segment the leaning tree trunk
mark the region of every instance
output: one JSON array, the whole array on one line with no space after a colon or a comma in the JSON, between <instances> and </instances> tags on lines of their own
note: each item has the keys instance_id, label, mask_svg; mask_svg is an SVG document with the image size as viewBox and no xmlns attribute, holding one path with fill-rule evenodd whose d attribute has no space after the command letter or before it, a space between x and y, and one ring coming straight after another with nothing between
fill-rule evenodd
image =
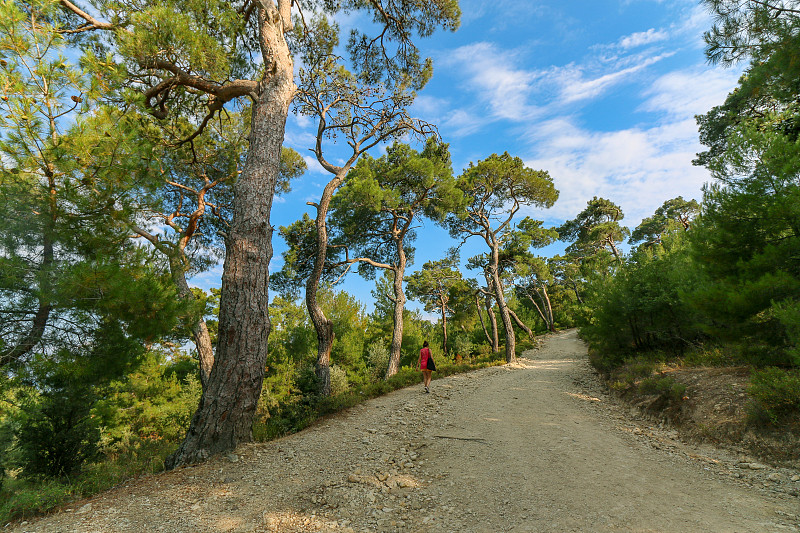
<instances>
[{"instance_id":1,"label":"leaning tree trunk","mask_svg":"<svg viewBox=\"0 0 800 533\"><path fill-rule=\"evenodd\" d=\"M475 295L476 311L480 320L481 325L486 338L488 343L492 343L492 339L489 334L484 321L480 308L480 300L479 295L477 292Z\"/></svg>"},{"instance_id":2,"label":"leaning tree trunk","mask_svg":"<svg viewBox=\"0 0 800 533\"><path fill-rule=\"evenodd\" d=\"M57 215L57 208L55 196L55 184L52 177L50 177L50 194L49 201L50 213L48 214L46 226L43 230L42 249L42 259L39 268L38 296L37 310L34 315L27 333L17 342L9 346L7 350L0 351L0 368L8 364L15 362L28 353L42 340L53 307L50 301L51 297L51 284L52 268L54 264L54 245L53 238Z\"/></svg>"},{"instance_id":3,"label":"leaning tree trunk","mask_svg":"<svg viewBox=\"0 0 800 533\"><path fill-rule=\"evenodd\" d=\"M547 310L548 320L548 327L549 331L554 332L556 331L553 314L551 301L547 292L546 285L542 284L543 299Z\"/></svg>"},{"instance_id":4,"label":"leaning tree trunk","mask_svg":"<svg viewBox=\"0 0 800 533\"><path fill-rule=\"evenodd\" d=\"M201 383L204 389L207 387L209 378L214 362L214 358L213 347L207 325L202 315L192 325L192 333L199 360ZM173 280L178 290L179 297L184 299L195 300L194 295L191 290L186 279L185 271L179 259L170 257L170 269Z\"/></svg>"},{"instance_id":5,"label":"leaning tree trunk","mask_svg":"<svg viewBox=\"0 0 800 533\"><path fill-rule=\"evenodd\" d=\"M407 260L406 255L402 247L398 247L398 263L394 271L394 303L393 332L390 353L389 363L386 371L385 378L387 379L394 375L398 372L401 354L404 324L403 319L404 308L406 300L402 284Z\"/></svg>"},{"instance_id":6,"label":"leaning tree trunk","mask_svg":"<svg viewBox=\"0 0 800 533\"><path fill-rule=\"evenodd\" d=\"M526 332L530 339L534 339L534 335L533 331L522 322L513 310L509 309L509 313L514 321L518 326Z\"/></svg>"},{"instance_id":7,"label":"leaning tree trunk","mask_svg":"<svg viewBox=\"0 0 800 533\"><path fill-rule=\"evenodd\" d=\"M497 260L495 259L490 270L490 275L492 279L495 299L499 309L505 332L506 344L505 350L507 364L516 360L515 350L515 335L512 320L503 293L501 280L499 278L499 274L497 266ZM496 250L492 255L497 256Z\"/></svg>"},{"instance_id":8,"label":"leaning tree trunk","mask_svg":"<svg viewBox=\"0 0 800 533\"><path fill-rule=\"evenodd\" d=\"M259 86L258 100L253 105L251 130L247 157L241 173L234 185L234 201L232 221L226 240L226 255L223 269L219 324L219 336L216 360L183 443L165 462L167 468L199 462L215 454L231 451L240 443L252 440L252 422L261 391L267 356L267 344L271 326L268 314L268 266L272 256L270 212L279 171L279 163L289 105L295 90L292 59L283 35L283 23L277 18L268 19L263 10L259 9L263 57L274 59Z\"/></svg>"}]
</instances>

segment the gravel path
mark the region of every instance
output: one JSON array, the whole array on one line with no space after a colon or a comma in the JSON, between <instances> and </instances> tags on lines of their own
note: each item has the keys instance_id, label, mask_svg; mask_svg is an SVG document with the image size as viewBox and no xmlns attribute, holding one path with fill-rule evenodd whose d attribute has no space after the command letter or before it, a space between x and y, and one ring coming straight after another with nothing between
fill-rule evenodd
<instances>
[{"instance_id":1,"label":"gravel path","mask_svg":"<svg viewBox=\"0 0 800 533\"><path fill-rule=\"evenodd\" d=\"M617 532L751 532L800 531L800 477L797 472L764 466L710 447L700 448L680 442L673 430L653 427L607 396L586 361L586 349L572 330L548 337L543 348L529 353L519 363L433 381L431 394L424 394L420 385L374 399L296 435L268 443L242 446L235 453L198 466L135 480L63 512L9 529L16 531L65 532L356 532L369 531L470 532Z\"/></svg>"}]
</instances>

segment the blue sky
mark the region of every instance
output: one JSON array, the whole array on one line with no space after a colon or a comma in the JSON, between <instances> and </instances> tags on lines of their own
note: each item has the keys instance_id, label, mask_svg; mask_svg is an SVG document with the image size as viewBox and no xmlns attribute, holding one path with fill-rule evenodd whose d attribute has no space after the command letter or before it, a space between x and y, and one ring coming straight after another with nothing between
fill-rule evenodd
<instances>
[{"instance_id":1,"label":"blue sky","mask_svg":"<svg viewBox=\"0 0 800 533\"><path fill-rule=\"evenodd\" d=\"M705 169L690 165L700 147L694 116L720 104L734 87L741 71L707 65L703 52L702 33L711 27L711 18L695 0L626 0L562 1L461 0L462 20L459 30L418 41L423 54L434 58L434 77L415 101L412 115L436 124L444 140L449 143L456 175L470 163L504 151L521 158L531 168L548 170L561 196L550 210L523 210L518 218L530 215L554 226L576 216L593 196L603 196L622 206L626 225L634 227L666 200L677 196L700 199L702 184L710 179ZM294 184L294 191L274 203L272 222L276 226L289 224L311 209L305 202L317 200L329 176L313 160L308 150L313 133L307 120L290 115L285 143L307 157L309 172ZM442 258L455 241L429 221L420 228L414 270L427 260ZM370 283L351 273L342 286L371 308ZM220 268L194 279L199 286L219 286ZM279 269L285 245L277 234L271 271ZM468 241L462 259L483 251L481 242ZM543 250L543 256L558 252L562 245ZM359 24L354 17L343 24Z\"/></svg>"}]
</instances>

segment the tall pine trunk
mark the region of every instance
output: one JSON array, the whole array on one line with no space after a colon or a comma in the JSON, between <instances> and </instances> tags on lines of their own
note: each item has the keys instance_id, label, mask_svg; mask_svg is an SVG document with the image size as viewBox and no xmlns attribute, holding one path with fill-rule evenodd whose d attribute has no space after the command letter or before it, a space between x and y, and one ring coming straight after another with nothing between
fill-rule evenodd
<instances>
[{"instance_id":1,"label":"tall pine trunk","mask_svg":"<svg viewBox=\"0 0 800 533\"><path fill-rule=\"evenodd\" d=\"M389 363L386 371L385 378L387 379L394 375L398 372L401 354L404 324L403 319L404 308L406 300L402 285L407 259L404 250L399 245L398 250L398 263L394 271L394 301L393 332L390 353Z\"/></svg>"},{"instance_id":2,"label":"tall pine trunk","mask_svg":"<svg viewBox=\"0 0 800 533\"><path fill-rule=\"evenodd\" d=\"M476 293L475 296L476 311L480 320L481 325L486 338L488 343L492 343L492 339L489 334L484 321L480 308L480 298L478 293Z\"/></svg>"},{"instance_id":3,"label":"tall pine trunk","mask_svg":"<svg viewBox=\"0 0 800 533\"><path fill-rule=\"evenodd\" d=\"M491 278L495 300L498 306L505 331L506 345L505 347L507 363L515 361L515 335L512 320L503 293L503 286L499 276L499 245L496 243L492 243L492 263L489 268L489 274Z\"/></svg>"},{"instance_id":4,"label":"tall pine trunk","mask_svg":"<svg viewBox=\"0 0 800 533\"><path fill-rule=\"evenodd\" d=\"M232 221L226 240L226 254L223 271L220 307L218 348L215 362L184 441L164 463L169 468L202 461L215 454L231 451L240 443L252 440L252 423L261 391L267 356L267 342L271 327L268 312L268 268L273 252L271 240L273 231L270 221L270 212L279 171L280 157L289 105L294 94L293 63L284 37L282 21L259 10L262 54L271 61L259 86L258 99L253 105L251 130L247 157L241 173L234 185L234 201Z\"/></svg>"}]
</instances>

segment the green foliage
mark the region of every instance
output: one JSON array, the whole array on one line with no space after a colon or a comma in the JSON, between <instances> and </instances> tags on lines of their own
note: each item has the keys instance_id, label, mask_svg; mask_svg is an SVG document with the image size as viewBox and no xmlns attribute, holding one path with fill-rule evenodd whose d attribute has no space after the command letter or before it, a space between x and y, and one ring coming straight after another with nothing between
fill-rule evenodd
<instances>
[{"instance_id":1,"label":"green foliage","mask_svg":"<svg viewBox=\"0 0 800 533\"><path fill-rule=\"evenodd\" d=\"M582 334L593 348L604 355L597 361L603 368L613 367L634 352L665 350L679 357L699 339L698 318L686 302L684 295L693 292L700 282L684 238L678 234L656 247L637 250L615 275L604 283L591 300L595 308L589 323L582 327Z\"/></svg>"},{"instance_id":2,"label":"green foliage","mask_svg":"<svg viewBox=\"0 0 800 533\"><path fill-rule=\"evenodd\" d=\"M330 369L331 389L331 395L344 394L349 390L350 386L347 374L342 368L337 365L331 365Z\"/></svg>"},{"instance_id":3,"label":"green foliage","mask_svg":"<svg viewBox=\"0 0 800 533\"><path fill-rule=\"evenodd\" d=\"M200 398L200 387L196 362L178 354L168 354L158 349L147 353L140 365L120 379L112 381L108 386L102 399L97 402L94 412L103 424L103 446L106 453L123 453L127 449L135 449L150 441L176 442L183 434ZM190 364L191 372L187 374L183 368Z\"/></svg>"},{"instance_id":4,"label":"green foliage","mask_svg":"<svg viewBox=\"0 0 800 533\"><path fill-rule=\"evenodd\" d=\"M641 246L652 246L660 244L664 235L673 234L681 230L688 230L692 219L700 212L700 205L694 200L685 201L681 196L667 201L650 217L644 219L631 234L629 242L633 244L641 242Z\"/></svg>"},{"instance_id":5,"label":"green foliage","mask_svg":"<svg viewBox=\"0 0 800 533\"><path fill-rule=\"evenodd\" d=\"M368 367L371 380L373 382L380 380L385 374L386 369L388 366L390 354L388 349L385 343L381 341L375 341L367 347L366 363Z\"/></svg>"},{"instance_id":6,"label":"green foliage","mask_svg":"<svg viewBox=\"0 0 800 533\"><path fill-rule=\"evenodd\" d=\"M749 414L751 421L776 425L788 417L797 418L800 413L800 370L788 371L773 367L769 367L762 370L753 372L748 392L753 399L753 404Z\"/></svg>"},{"instance_id":7,"label":"green foliage","mask_svg":"<svg viewBox=\"0 0 800 533\"><path fill-rule=\"evenodd\" d=\"M22 406L18 428L15 435L18 449L20 465L25 476L34 478L40 477L66 478L73 475L88 461L95 459L98 453L98 443L100 436L99 422L92 417L91 409L96 399L90 390L84 387L78 387L65 383L53 384L49 386L47 392L27 400Z\"/></svg>"},{"instance_id":8,"label":"green foliage","mask_svg":"<svg viewBox=\"0 0 800 533\"><path fill-rule=\"evenodd\" d=\"M652 376L644 379L639 383L638 388L639 392L643 394L655 394L668 401L674 403L680 402L684 396L686 391L686 385L677 382L671 377Z\"/></svg>"},{"instance_id":9,"label":"green foliage","mask_svg":"<svg viewBox=\"0 0 800 533\"><path fill-rule=\"evenodd\" d=\"M620 256L617 245L625 239L630 233L627 227L621 226L620 222L624 217L621 208L608 199L595 197L587 203L587 207L574 219L566 222L556 229L562 241L572 242L567 249L567 253L585 256L602 256L607 247L619 262Z\"/></svg>"}]
</instances>

